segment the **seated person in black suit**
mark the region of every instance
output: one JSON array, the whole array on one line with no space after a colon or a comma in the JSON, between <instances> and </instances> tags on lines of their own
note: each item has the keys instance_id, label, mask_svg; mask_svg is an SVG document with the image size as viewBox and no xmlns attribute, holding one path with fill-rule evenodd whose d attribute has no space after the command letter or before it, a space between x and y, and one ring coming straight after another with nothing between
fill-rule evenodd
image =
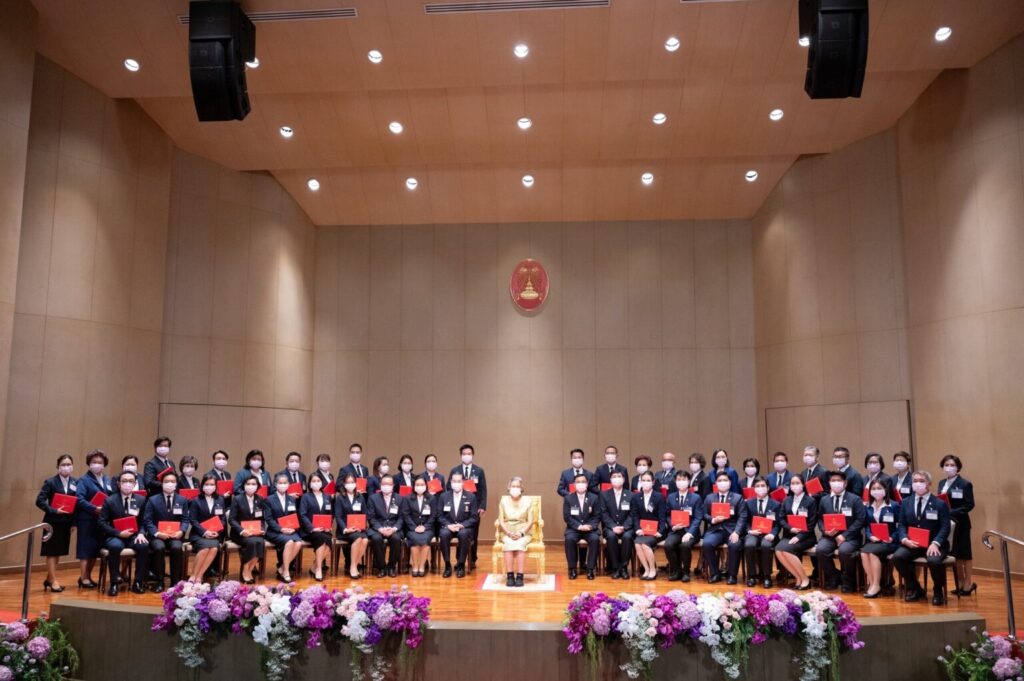
<instances>
[{"instance_id":1,"label":"seated person in black suit","mask_svg":"<svg viewBox=\"0 0 1024 681\"><path fill-rule=\"evenodd\" d=\"M945 604L946 571L943 562L949 550L950 518L948 505L930 492L931 476L927 471L915 471L912 475L912 485L913 495L902 501L898 533L901 546L893 553L892 559L895 567L903 578L907 588L904 600L910 602L922 599L925 595L917 576L914 561L925 556L933 581L933 605ZM927 532L927 541L916 542L911 536L912 527Z\"/></svg>"},{"instance_id":2,"label":"seated person in black suit","mask_svg":"<svg viewBox=\"0 0 1024 681\"><path fill-rule=\"evenodd\" d=\"M564 546L569 569L569 579L573 580L577 578L578 543L581 539L586 541L588 550L587 563L587 580L595 580L595 567L599 550L600 538L599 526L600 518L600 501L598 495L588 491L590 484L588 477L582 472L575 476L573 492L563 498L563 519L566 525L564 537Z\"/></svg>"}]
</instances>

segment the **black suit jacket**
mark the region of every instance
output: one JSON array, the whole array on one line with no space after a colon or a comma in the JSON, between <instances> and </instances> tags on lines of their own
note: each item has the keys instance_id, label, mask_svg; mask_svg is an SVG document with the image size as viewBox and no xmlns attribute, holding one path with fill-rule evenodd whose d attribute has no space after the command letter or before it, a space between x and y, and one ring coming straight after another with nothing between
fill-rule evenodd
<instances>
[{"instance_id":1,"label":"black suit jacket","mask_svg":"<svg viewBox=\"0 0 1024 681\"><path fill-rule=\"evenodd\" d=\"M209 508L204 496L202 495L189 502L189 518L192 528L190 537L203 537L206 530L200 525L213 517L219 517L226 527L226 519L227 504L223 496L215 495L215 499L212 512ZM223 530L220 535L223 536Z\"/></svg>"},{"instance_id":2,"label":"black suit jacket","mask_svg":"<svg viewBox=\"0 0 1024 681\"><path fill-rule=\"evenodd\" d=\"M401 498L395 491L391 496L390 503L386 508L384 496L378 493L370 496L368 500L368 506L370 510L368 517L368 528L377 531L386 527L392 527L400 529L402 525L401 514Z\"/></svg>"},{"instance_id":3,"label":"black suit jacket","mask_svg":"<svg viewBox=\"0 0 1024 681\"><path fill-rule=\"evenodd\" d=\"M603 484L611 484L611 473L618 471L623 475L624 481L624 485L628 484L629 476L628 468L617 462L610 470L608 463L601 463L594 472L597 479L598 488Z\"/></svg>"},{"instance_id":4,"label":"black suit jacket","mask_svg":"<svg viewBox=\"0 0 1024 681\"><path fill-rule=\"evenodd\" d=\"M252 512L250 512L247 497L243 494L234 496L231 505L229 523L233 536L239 536L242 530L241 522L255 520L261 521L261 528L265 531L267 527L267 523L265 505L265 500L258 496L254 495L254 503Z\"/></svg>"},{"instance_id":5,"label":"black suit jacket","mask_svg":"<svg viewBox=\"0 0 1024 681\"><path fill-rule=\"evenodd\" d=\"M59 493L77 497L78 482L74 477L68 477L67 493L59 476L59 474L45 480L37 497L36 504L38 508L44 512L44 523L70 525L75 517L75 512L69 513L58 513L51 505L54 495ZM76 511L78 502L76 501Z\"/></svg>"},{"instance_id":6,"label":"black suit jacket","mask_svg":"<svg viewBox=\"0 0 1024 681\"><path fill-rule=\"evenodd\" d=\"M650 508L644 505L644 496L641 492L633 494L631 501L631 510L634 527L639 530L641 520L654 520L658 522L658 533L664 538L668 531L667 518L667 505L664 498L660 492L653 490L650 496Z\"/></svg>"},{"instance_id":7,"label":"black suit jacket","mask_svg":"<svg viewBox=\"0 0 1024 681\"><path fill-rule=\"evenodd\" d=\"M846 516L847 529L840 533L847 539L859 539L866 522L866 511L861 497L847 490L840 501L840 513ZM820 514L818 525L824 535L824 515L835 513L832 494L821 495L818 502Z\"/></svg>"},{"instance_id":8,"label":"black suit jacket","mask_svg":"<svg viewBox=\"0 0 1024 681\"><path fill-rule=\"evenodd\" d=\"M921 514L917 517L916 510L917 494L902 500L900 518L898 529L899 541L909 538L908 528L913 527L926 529L929 533L930 543L937 543L943 552L948 552L948 542L951 527L949 506L930 492Z\"/></svg>"},{"instance_id":9,"label":"black suit jacket","mask_svg":"<svg viewBox=\"0 0 1024 681\"><path fill-rule=\"evenodd\" d=\"M563 498L563 519L568 529L579 530L581 525L589 525L592 531L597 531L600 521L600 501L598 495L587 492L581 507L579 496L575 493L567 495Z\"/></svg>"},{"instance_id":10,"label":"black suit jacket","mask_svg":"<svg viewBox=\"0 0 1024 681\"><path fill-rule=\"evenodd\" d=\"M413 532L417 526L424 526L428 532L433 532L437 520L436 501L437 497L428 494L424 495L423 511L420 510L418 500L415 494L409 496L402 499L401 512L403 524L407 532Z\"/></svg>"},{"instance_id":11,"label":"black suit jacket","mask_svg":"<svg viewBox=\"0 0 1024 681\"><path fill-rule=\"evenodd\" d=\"M746 524L746 508L742 494L734 492L729 492L726 498L731 510L730 516L725 520L716 524L712 524L712 516L713 508L712 504L720 502L721 494L716 492L704 498L704 516L706 532L724 530L730 533L736 532L741 534Z\"/></svg>"},{"instance_id":12,"label":"black suit jacket","mask_svg":"<svg viewBox=\"0 0 1024 681\"><path fill-rule=\"evenodd\" d=\"M575 493L574 484L576 475L573 468L569 468L562 471L559 482L556 489L557 494L562 497ZM588 492L598 493L599 487L595 474L591 471L584 468L580 472L586 476L588 484Z\"/></svg>"},{"instance_id":13,"label":"black suit jacket","mask_svg":"<svg viewBox=\"0 0 1024 681\"><path fill-rule=\"evenodd\" d=\"M801 498L795 514L793 510L794 497L790 493L781 503L780 516L779 520L781 526L786 532L787 537L797 537L799 541L804 541L809 538L815 536L815 529L818 518L818 503L812 495L804 493ZM804 515L807 519L807 531L800 531L791 526L788 519L790 515Z\"/></svg>"},{"instance_id":14,"label":"black suit jacket","mask_svg":"<svg viewBox=\"0 0 1024 681\"><path fill-rule=\"evenodd\" d=\"M340 535L342 530L348 526L348 515L366 515L368 520L369 511L367 505L365 496L356 491L351 500L344 491L335 496L334 502L335 516ZM366 527L369 528L369 522Z\"/></svg>"},{"instance_id":15,"label":"black suit jacket","mask_svg":"<svg viewBox=\"0 0 1024 681\"><path fill-rule=\"evenodd\" d=\"M459 504L454 504L454 493L450 491L440 494L437 502L439 521L441 527L454 524L460 524L470 529L479 523L478 507L475 495L463 490Z\"/></svg>"},{"instance_id":16,"label":"black suit jacket","mask_svg":"<svg viewBox=\"0 0 1024 681\"><path fill-rule=\"evenodd\" d=\"M969 513L973 510L975 503L973 492L973 484L968 480L963 478L958 475L947 488L945 480L938 484L938 490L947 494L948 501L950 508L950 520L956 522L958 527L971 528Z\"/></svg>"},{"instance_id":17,"label":"black suit jacket","mask_svg":"<svg viewBox=\"0 0 1024 681\"><path fill-rule=\"evenodd\" d=\"M471 468L470 477L477 477L477 492L471 492L475 498L479 510L486 510L487 506L487 484L484 469L474 463ZM446 489L450 491L451 473L464 473L464 464L452 467L448 477L448 481Z\"/></svg>"},{"instance_id":18,"label":"black suit jacket","mask_svg":"<svg viewBox=\"0 0 1024 681\"><path fill-rule=\"evenodd\" d=\"M620 525L626 531L635 530L631 505L633 493L625 489L621 490L621 496L618 504L616 504L614 488L600 493L601 511L601 518L603 526L607 531Z\"/></svg>"},{"instance_id":19,"label":"black suit jacket","mask_svg":"<svg viewBox=\"0 0 1024 681\"><path fill-rule=\"evenodd\" d=\"M703 499L695 493L689 491L680 497L679 490L669 493L666 500L668 504L668 523L670 531L672 527L671 514L672 510L682 510L690 512L690 525L684 529L682 533L689 533L695 537L700 537L700 527L704 517Z\"/></svg>"},{"instance_id":20,"label":"black suit jacket","mask_svg":"<svg viewBox=\"0 0 1024 681\"><path fill-rule=\"evenodd\" d=\"M146 502L140 497L133 494L129 500L129 507L124 506L122 494L118 493L108 497L104 502L98 520L98 525L102 534L108 537L118 537L120 533L113 525L113 521L131 515L135 516L139 531L143 533L143 510Z\"/></svg>"},{"instance_id":21,"label":"black suit jacket","mask_svg":"<svg viewBox=\"0 0 1024 681\"><path fill-rule=\"evenodd\" d=\"M178 473L175 463L169 458L162 462L156 455L144 465L143 480L143 486L151 497L162 493L162 480L157 476L169 466L173 472Z\"/></svg>"},{"instance_id":22,"label":"black suit jacket","mask_svg":"<svg viewBox=\"0 0 1024 681\"><path fill-rule=\"evenodd\" d=\"M185 534L190 524L188 513L189 502L177 493L172 496L172 505L168 509L163 492L150 498L146 501L143 517L143 525L148 538L153 539L158 531L158 523L162 521L173 521L179 523L179 530Z\"/></svg>"},{"instance_id":23,"label":"black suit jacket","mask_svg":"<svg viewBox=\"0 0 1024 681\"><path fill-rule=\"evenodd\" d=\"M298 505L298 515L300 523L300 535L305 536L313 533L313 515L325 515L334 516L334 512L335 501L331 495L321 494L321 503L318 503L315 495L311 492L307 492L300 499Z\"/></svg>"}]
</instances>

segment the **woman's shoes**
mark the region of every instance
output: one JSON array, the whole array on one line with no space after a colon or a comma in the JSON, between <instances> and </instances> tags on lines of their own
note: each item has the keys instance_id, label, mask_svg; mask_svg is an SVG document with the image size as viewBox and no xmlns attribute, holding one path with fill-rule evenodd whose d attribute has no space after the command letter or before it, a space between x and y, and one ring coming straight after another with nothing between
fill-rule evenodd
<instances>
[{"instance_id":1,"label":"woman's shoes","mask_svg":"<svg viewBox=\"0 0 1024 681\"><path fill-rule=\"evenodd\" d=\"M319 582L323 582L324 580L322 574L318 577L313 569L310 569L309 572L310 577L312 577L315 581Z\"/></svg>"},{"instance_id":2,"label":"woman's shoes","mask_svg":"<svg viewBox=\"0 0 1024 681\"><path fill-rule=\"evenodd\" d=\"M964 597L969 596L974 593L977 589L976 583L972 583L970 587L966 589L957 589L953 590L954 594L959 597Z\"/></svg>"},{"instance_id":3,"label":"woman's shoes","mask_svg":"<svg viewBox=\"0 0 1024 681\"><path fill-rule=\"evenodd\" d=\"M78 585L79 589L93 589L97 588L97 584L90 580L86 581L80 578L78 580Z\"/></svg>"},{"instance_id":4,"label":"woman's shoes","mask_svg":"<svg viewBox=\"0 0 1024 681\"><path fill-rule=\"evenodd\" d=\"M515 574L512 572L508 572L506 575L506 587L515 587Z\"/></svg>"},{"instance_id":5,"label":"woman's shoes","mask_svg":"<svg viewBox=\"0 0 1024 681\"><path fill-rule=\"evenodd\" d=\"M805 591L810 589L811 587L811 583L809 579L805 584L794 586L795 590L800 591Z\"/></svg>"},{"instance_id":6,"label":"woman's shoes","mask_svg":"<svg viewBox=\"0 0 1024 681\"><path fill-rule=\"evenodd\" d=\"M514 587L524 587L524 577L523 573L516 573L514 581Z\"/></svg>"},{"instance_id":7,"label":"woman's shoes","mask_svg":"<svg viewBox=\"0 0 1024 681\"><path fill-rule=\"evenodd\" d=\"M354 574L354 575L350 573L349 577L353 580L358 580L362 578L362 575L358 573Z\"/></svg>"},{"instance_id":8,"label":"woman's shoes","mask_svg":"<svg viewBox=\"0 0 1024 681\"><path fill-rule=\"evenodd\" d=\"M50 591L54 593L59 593L65 591L64 587L58 585L58 586L53 585L51 581L48 579L43 581L44 594L46 591Z\"/></svg>"},{"instance_id":9,"label":"woman's shoes","mask_svg":"<svg viewBox=\"0 0 1024 681\"><path fill-rule=\"evenodd\" d=\"M864 599L874 599L878 598L881 594L881 590L872 593L870 592L866 592L862 594Z\"/></svg>"},{"instance_id":10,"label":"woman's shoes","mask_svg":"<svg viewBox=\"0 0 1024 681\"><path fill-rule=\"evenodd\" d=\"M250 578L246 578L242 575L241 581L243 584L250 585L255 583L255 578L251 576Z\"/></svg>"}]
</instances>

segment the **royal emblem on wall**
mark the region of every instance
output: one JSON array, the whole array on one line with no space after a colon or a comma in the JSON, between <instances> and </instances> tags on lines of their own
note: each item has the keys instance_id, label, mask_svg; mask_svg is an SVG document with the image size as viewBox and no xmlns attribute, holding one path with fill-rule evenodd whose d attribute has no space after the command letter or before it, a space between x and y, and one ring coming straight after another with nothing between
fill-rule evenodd
<instances>
[{"instance_id":1,"label":"royal emblem on wall","mask_svg":"<svg viewBox=\"0 0 1024 681\"><path fill-rule=\"evenodd\" d=\"M515 267L510 278L509 288L513 302L522 310L528 312L537 310L547 298L549 293L549 280L545 268L537 261L529 258L519 262Z\"/></svg>"}]
</instances>

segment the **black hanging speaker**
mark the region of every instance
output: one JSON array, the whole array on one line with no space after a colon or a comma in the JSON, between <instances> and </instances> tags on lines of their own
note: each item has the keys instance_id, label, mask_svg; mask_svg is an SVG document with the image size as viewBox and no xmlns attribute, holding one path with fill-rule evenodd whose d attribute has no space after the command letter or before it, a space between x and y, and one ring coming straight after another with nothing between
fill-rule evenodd
<instances>
[{"instance_id":1,"label":"black hanging speaker","mask_svg":"<svg viewBox=\"0 0 1024 681\"><path fill-rule=\"evenodd\" d=\"M255 27L236 1L193 1L189 4L189 65L194 104L200 121L243 120L251 110L246 85L245 62L255 59Z\"/></svg>"},{"instance_id":2,"label":"black hanging speaker","mask_svg":"<svg viewBox=\"0 0 1024 681\"><path fill-rule=\"evenodd\" d=\"M810 41L805 82L805 90L812 99L860 97L865 76L868 48L868 0L799 0L799 15L800 37L807 37Z\"/></svg>"}]
</instances>

